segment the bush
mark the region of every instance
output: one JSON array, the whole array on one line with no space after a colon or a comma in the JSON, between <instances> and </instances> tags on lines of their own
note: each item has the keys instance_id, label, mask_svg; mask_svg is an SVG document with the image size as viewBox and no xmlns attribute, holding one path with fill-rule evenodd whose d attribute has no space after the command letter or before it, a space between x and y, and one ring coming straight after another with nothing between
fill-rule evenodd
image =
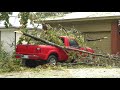
<instances>
[{"instance_id":1,"label":"bush","mask_svg":"<svg viewBox=\"0 0 120 90\"><path fill-rule=\"evenodd\" d=\"M14 57L11 56L11 55L9 55L9 53L6 52L1 46L1 52L0 52L0 72L11 72L11 71L17 71L20 70L20 60L18 60ZM2 45L1 45L2 46Z\"/></svg>"}]
</instances>

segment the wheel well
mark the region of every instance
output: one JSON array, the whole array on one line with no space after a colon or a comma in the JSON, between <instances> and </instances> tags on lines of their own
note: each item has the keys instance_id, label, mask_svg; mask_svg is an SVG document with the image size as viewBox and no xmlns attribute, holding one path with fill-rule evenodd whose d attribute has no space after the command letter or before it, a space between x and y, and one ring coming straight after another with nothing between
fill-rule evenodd
<instances>
[{"instance_id":1,"label":"wheel well","mask_svg":"<svg viewBox=\"0 0 120 90\"><path fill-rule=\"evenodd\" d=\"M51 53L49 56L53 55L56 56L57 60L58 58L59 57L57 53Z\"/></svg>"}]
</instances>

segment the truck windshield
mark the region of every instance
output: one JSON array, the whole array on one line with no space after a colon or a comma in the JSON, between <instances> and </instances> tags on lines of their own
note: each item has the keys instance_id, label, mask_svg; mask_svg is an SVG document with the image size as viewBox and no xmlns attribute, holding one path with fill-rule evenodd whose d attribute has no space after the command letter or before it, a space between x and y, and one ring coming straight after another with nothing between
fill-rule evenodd
<instances>
[{"instance_id":1,"label":"truck windshield","mask_svg":"<svg viewBox=\"0 0 120 90\"><path fill-rule=\"evenodd\" d=\"M70 39L69 42L70 46L75 47L79 47L79 45L74 39Z\"/></svg>"}]
</instances>

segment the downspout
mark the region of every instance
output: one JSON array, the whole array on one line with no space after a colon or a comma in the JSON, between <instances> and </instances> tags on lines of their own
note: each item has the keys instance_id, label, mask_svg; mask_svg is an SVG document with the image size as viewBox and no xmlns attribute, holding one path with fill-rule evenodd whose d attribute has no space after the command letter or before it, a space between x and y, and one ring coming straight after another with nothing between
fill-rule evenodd
<instances>
[{"instance_id":1,"label":"downspout","mask_svg":"<svg viewBox=\"0 0 120 90\"><path fill-rule=\"evenodd\" d=\"M0 32L0 54L1 52L2 45L1 44L2 44L1 41L1 30Z\"/></svg>"},{"instance_id":2,"label":"downspout","mask_svg":"<svg viewBox=\"0 0 120 90\"><path fill-rule=\"evenodd\" d=\"M16 49L16 32L14 32L15 38L15 51Z\"/></svg>"}]
</instances>

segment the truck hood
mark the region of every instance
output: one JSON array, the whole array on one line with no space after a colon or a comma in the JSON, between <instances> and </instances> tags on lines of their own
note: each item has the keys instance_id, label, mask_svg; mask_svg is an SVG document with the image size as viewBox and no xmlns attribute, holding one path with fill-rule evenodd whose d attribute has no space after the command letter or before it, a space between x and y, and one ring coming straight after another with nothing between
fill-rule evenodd
<instances>
[{"instance_id":1,"label":"truck hood","mask_svg":"<svg viewBox=\"0 0 120 90\"><path fill-rule=\"evenodd\" d=\"M92 48L88 47L81 47L80 50L83 50L93 53L95 52Z\"/></svg>"}]
</instances>

